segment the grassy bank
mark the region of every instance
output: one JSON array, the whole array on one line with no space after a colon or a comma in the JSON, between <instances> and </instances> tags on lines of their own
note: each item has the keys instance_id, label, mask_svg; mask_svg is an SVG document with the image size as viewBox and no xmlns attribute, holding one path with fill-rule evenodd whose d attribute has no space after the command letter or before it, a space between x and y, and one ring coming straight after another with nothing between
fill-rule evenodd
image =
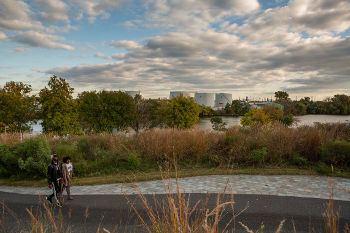
<instances>
[{"instance_id":1,"label":"grassy bank","mask_svg":"<svg viewBox=\"0 0 350 233\"><path fill-rule=\"evenodd\" d=\"M46 167L50 160L49 153L57 153L59 157L70 156L74 164L74 170L77 184L88 184L139 181L146 180L159 179L159 167L163 167L175 160L179 169L179 176L186 176L220 174L283 174L328 175L332 174L332 165L335 170L335 176L350 177L350 124L319 124L313 127L307 126L296 128L288 128L279 124L251 128L233 127L224 132L198 130L154 129L131 136L107 134L97 134L77 136L61 137L50 135L40 135L33 138L25 138L22 143L17 134L0 135L0 176L6 178L0 181L1 184L19 184L25 180L41 180L45 177Z\"/></svg>"},{"instance_id":2,"label":"grassy bank","mask_svg":"<svg viewBox=\"0 0 350 233\"><path fill-rule=\"evenodd\" d=\"M213 175L236 175L240 174L253 175L298 175L317 176L321 175L314 170L310 169L286 168L271 167L269 168L257 168L235 169L225 169L215 168L205 169L201 168L191 169L178 169L177 174L179 178L196 176ZM155 180L160 180L163 178L160 172L155 170L153 171L142 172L136 171L131 171L118 174L112 174L100 176L74 177L73 181L73 185L93 185L100 184L123 183L137 182ZM0 179L0 185L13 186L20 186L43 187L47 185L47 179L35 180L26 180ZM332 175L346 178L350 178L350 172L336 172ZM175 172L170 172L170 177L175 178Z\"/></svg>"}]
</instances>

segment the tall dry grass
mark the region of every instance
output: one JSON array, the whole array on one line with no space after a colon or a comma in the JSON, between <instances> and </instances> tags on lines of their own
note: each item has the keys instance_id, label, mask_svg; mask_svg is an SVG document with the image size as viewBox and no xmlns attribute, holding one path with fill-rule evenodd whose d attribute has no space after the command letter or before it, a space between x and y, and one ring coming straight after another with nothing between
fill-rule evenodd
<instances>
[{"instance_id":1,"label":"tall dry grass","mask_svg":"<svg viewBox=\"0 0 350 233\"><path fill-rule=\"evenodd\" d=\"M227 167L242 166L280 165L300 163L310 167L321 161L321 148L329 141L341 140L346 142L350 140L350 124L317 124L313 127L305 126L294 128L288 128L281 124L258 126L250 128L238 127L231 127L226 132L208 131L197 129L186 130L170 129L153 129L129 136L104 133L78 136L71 135L66 137L59 137L52 135L43 135L39 137L46 137L50 144L52 152L64 156L70 156L76 164L81 176L86 175L89 171L94 172L105 169L104 173L113 172L117 168L123 169L136 166L128 166L128 160L135 157L140 161L133 164L150 164L161 163L173 158L184 164L216 167L218 166ZM1 135L0 136L0 144L14 145L20 143L18 135L14 134ZM254 158L254 151L266 149L262 164Z\"/></svg>"},{"instance_id":2,"label":"tall dry grass","mask_svg":"<svg viewBox=\"0 0 350 233\"><path fill-rule=\"evenodd\" d=\"M218 142L218 137L220 137L218 133L202 130L188 130L166 129L155 129L136 134L132 139L132 141L142 156L148 159L157 159L162 160L166 158L176 158L177 160L186 159L200 160L204 156L210 153L215 144Z\"/></svg>"}]
</instances>

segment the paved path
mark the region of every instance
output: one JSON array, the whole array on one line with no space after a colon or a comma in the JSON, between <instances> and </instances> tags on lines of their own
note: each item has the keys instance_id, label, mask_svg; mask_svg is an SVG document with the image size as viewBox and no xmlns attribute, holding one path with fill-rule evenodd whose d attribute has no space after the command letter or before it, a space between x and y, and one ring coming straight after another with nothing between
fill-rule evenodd
<instances>
[{"instance_id":1,"label":"paved path","mask_svg":"<svg viewBox=\"0 0 350 233\"><path fill-rule=\"evenodd\" d=\"M238 194L273 195L280 196L289 196L328 199L331 191L331 183L343 188L350 190L350 179L340 178L334 178L311 176L294 176L286 175L272 176L250 175L213 175L211 176L203 176L183 178L179 179L179 183L181 192L188 193L221 193L227 186L229 194L233 189L233 193ZM166 193L169 186L173 192L176 191L174 178L167 181L153 181L129 183L125 183L85 186L73 186L71 189L72 194L77 195L121 194L138 194L139 191L145 194L162 194ZM45 194L49 192L48 188L18 187L0 186L0 191L13 193L38 195L38 193ZM350 201L350 194L343 191L334 189L334 199L339 200Z\"/></svg>"}]
</instances>

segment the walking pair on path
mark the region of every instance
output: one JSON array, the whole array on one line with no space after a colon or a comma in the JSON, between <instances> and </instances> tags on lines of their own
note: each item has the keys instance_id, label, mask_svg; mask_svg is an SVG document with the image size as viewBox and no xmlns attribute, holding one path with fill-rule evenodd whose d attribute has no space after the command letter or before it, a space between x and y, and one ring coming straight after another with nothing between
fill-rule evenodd
<instances>
[{"instance_id":1,"label":"walking pair on path","mask_svg":"<svg viewBox=\"0 0 350 233\"><path fill-rule=\"evenodd\" d=\"M72 177L73 168L70 157L64 157L63 160L63 164L60 163L56 154L53 154L51 163L48 167L47 176L49 188L53 190L53 194L46 196L46 199L51 203L52 203L52 199L55 197L58 206L61 206L61 202L60 200L62 197L64 189L66 189L67 195L67 200L73 200L73 199L70 194L70 189Z\"/></svg>"}]
</instances>

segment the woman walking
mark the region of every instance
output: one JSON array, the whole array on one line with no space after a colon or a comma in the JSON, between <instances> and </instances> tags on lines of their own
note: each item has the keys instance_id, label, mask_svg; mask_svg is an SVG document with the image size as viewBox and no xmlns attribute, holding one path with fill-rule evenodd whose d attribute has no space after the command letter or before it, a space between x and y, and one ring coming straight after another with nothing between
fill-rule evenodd
<instances>
[{"instance_id":1,"label":"woman walking","mask_svg":"<svg viewBox=\"0 0 350 233\"><path fill-rule=\"evenodd\" d=\"M73 200L73 199L70 194L70 189L72 177L73 166L71 163L71 158L69 157L64 157L63 160L62 171L63 189L65 188L67 193L67 200ZM63 191L62 192L63 194Z\"/></svg>"}]
</instances>

